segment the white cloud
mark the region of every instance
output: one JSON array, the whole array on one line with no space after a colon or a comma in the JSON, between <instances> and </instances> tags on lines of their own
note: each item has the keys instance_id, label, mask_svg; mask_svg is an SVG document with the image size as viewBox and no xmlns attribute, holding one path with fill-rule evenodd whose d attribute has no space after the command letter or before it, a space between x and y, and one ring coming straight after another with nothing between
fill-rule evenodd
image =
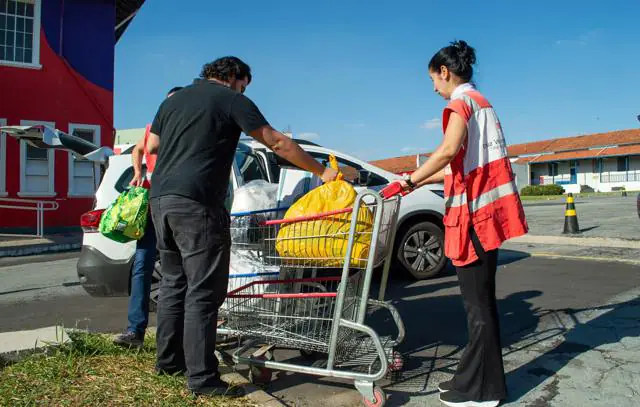
<instances>
[{"instance_id":1,"label":"white cloud","mask_svg":"<svg viewBox=\"0 0 640 407\"><path fill-rule=\"evenodd\" d=\"M347 128L355 129L362 128L366 127L366 124L362 122L356 122L354 123L350 123L343 125Z\"/></svg>"},{"instance_id":2,"label":"white cloud","mask_svg":"<svg viewBox=\"0 0 640 407\"><path fill-rule=\"evenodd\" d=\"M320 136L318 133L312 132L302 132L304 133L299 133L296 138L304 139L309 141L316 140L320 138Z\"/></svg>"},{"instance_id":3,"label":"white cloud","mask_svg":"<svg viewBox=\"0 0 640 407\"><path fill-rule=\"evenodd\" d=\"M559 46L567 46L580 47L585 46L602 36L602 30L598 29L594 29L584 33L580 35L576 38L564 39L555 40L555 44Z\"/></svg>"},{"instance_id":4,"label":"white cloud","mask_svg":"<svg viewBox=\"0 0 640 407\"><path fill-rule=\"evenodd\" d=\"M587 45L587 42L583 40L557 40L554 44L561 46L583 46Z\"/></svg>"},{"instance_id":5,"label":"white cloud","mask_svg":"<svg viewBox=\"0 0 640 407\"><path fill-rule=\"evenodd\" d=\"M421 128L425 130L432 130L437 129L441 127L441 120L437 118L433 118L433 119L428 120L421 124L420 127Z\"/></svg>"}]
</instances>

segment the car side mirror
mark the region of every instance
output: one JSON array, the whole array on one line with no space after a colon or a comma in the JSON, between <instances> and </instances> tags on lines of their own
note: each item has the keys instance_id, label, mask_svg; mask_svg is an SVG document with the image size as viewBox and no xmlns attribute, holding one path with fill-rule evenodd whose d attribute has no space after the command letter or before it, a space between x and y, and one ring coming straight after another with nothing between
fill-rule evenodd
<instances>
[{"instance_id":1,"label":"car side mirror","mask_svg":"<svg viewBox=\"0 0 640 407\"><path fill-rule=\"evenodd\" d=\"M371 172L363 169L358 171L358 185L361 186L368 186L370 181L371 176Z\"/></svg>"}]
</instances>

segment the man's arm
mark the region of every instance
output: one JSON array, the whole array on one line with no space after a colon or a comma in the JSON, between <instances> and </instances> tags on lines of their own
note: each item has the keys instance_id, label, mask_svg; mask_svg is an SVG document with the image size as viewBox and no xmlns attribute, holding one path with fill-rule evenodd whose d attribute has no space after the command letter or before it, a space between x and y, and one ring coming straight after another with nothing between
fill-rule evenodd
<instances>
[{"instance_id":1,"label":"man's arm","mask_svg":"<svg viewBox=\"0 0 640 407\"><path fill-rule=\"evenodd\" d=\"M275 129L269 124L255 104L249 99L239 93L232 103L230 113L231 117L245 133L265 145L278 155L293 164L322 178L323 182L327 182L335 180L337 176L337 171L330 168L326 168L312 157L295 142L291 139Z\"/></svg>"},{"instance_id":2,"label":"man's arm","mask_svg":"<svg viewBox=\"0 0 640 407\"><path fill-rule=\"evenodd\" d=\"M322 178L325 183L336 178L337 172L329 168L325 168L321 163L316 160L305 151L294 141L290 138L274 129L269 125L265 125L249 133L249 135L272 150L276 154L298 167L306 170Z\"/></svg>"}]
</instances>

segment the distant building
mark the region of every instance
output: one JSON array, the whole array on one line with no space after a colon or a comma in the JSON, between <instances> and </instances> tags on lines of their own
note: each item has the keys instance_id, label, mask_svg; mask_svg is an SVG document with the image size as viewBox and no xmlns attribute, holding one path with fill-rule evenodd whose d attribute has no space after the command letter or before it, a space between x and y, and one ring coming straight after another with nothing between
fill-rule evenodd
<instances>
[{"instance_id":1,"label":"distant building","mask_svg":"<svg viewBox=\"0 0 640 407\"><path fill-rule=\"evenodd\" d=\"M627 190L640 190L640 129L626 130L547 140L508 146L508 152L519 189L529 185L537 185L558 184L563 186L566 192L578 193L583 189L589 189L599 192L608 192L623 187ZM413 155L373 161L370 163L397 174L413 172L417 167L417 155Z\"/></svg>"}]
</instances>

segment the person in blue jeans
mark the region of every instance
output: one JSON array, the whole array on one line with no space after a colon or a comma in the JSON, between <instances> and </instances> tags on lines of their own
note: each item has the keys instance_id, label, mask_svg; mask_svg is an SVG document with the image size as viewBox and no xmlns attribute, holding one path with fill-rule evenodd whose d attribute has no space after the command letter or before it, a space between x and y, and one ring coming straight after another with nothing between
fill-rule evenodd
<instances>
[{"instance_id":1,"label":"person in blue jeans","mask_svg":"<svg viewBox=\"0 0 640 407\"><path fill-rule=\"evenodd\" d=\"M125 347L134 348L142 348L149 317L149 307L152 278L156 260L157 244L154 225L151 216L151 211L149 210L145 232L142 238L137 241L131 276L131 291L128 306L128 326L125 332L114 338L114 343ZM155 166L156 155L148 152L146 147L147 139L149 135L150 126L147 126L144 137L137 143L132 153L132 162L134 170L134 176L129 185L150 188L150 178ZM177 86L169 91L167 97L171 96L182 88ZM142 160L144 156L147 166L146 177L142 170Z\"/></svg>"}]
</instances>

